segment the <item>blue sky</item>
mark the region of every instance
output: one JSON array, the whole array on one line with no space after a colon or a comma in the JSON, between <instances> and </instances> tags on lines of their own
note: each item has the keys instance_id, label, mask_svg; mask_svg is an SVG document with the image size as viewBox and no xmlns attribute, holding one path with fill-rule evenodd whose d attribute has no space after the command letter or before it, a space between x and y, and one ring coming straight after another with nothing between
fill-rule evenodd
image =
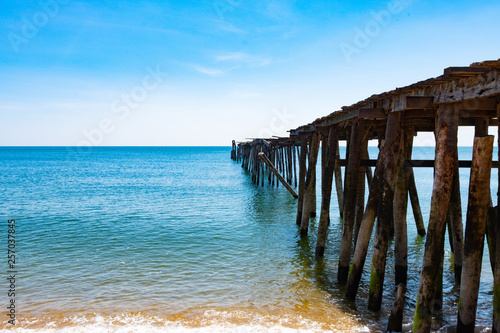
<instances>
[{"instance_id":1,"label":"blue sky","mask_svg":"<svg viewBox=\"0 0 500 333\"><path fill-rule=\"evenodd\" d=\"M286 135L286 130L306 123L374 94L442 74L443 68L451 66L467 66L472 62L500 58L500 3L496 1L437 1L415 0L369 1L258 1L236 0L180 1L112 1L42 0L2 2L0 24L0 145L229 145L230 141L265 135ZM471 145L464 138L460 144Z\"/></svg>"}]
</instances>

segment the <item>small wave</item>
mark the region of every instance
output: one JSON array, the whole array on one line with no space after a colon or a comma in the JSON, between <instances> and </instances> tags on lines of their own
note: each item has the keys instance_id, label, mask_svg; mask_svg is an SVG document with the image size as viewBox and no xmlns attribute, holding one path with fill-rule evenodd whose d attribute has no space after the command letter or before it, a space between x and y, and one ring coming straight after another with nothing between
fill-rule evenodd
<instances>
[{"instance_id":1,"label":"small wave","mask_svg":"<svg viewBox=\"0 0 500 333\"><path fill-rule=\"evenodd\" d=\"M242 310L231 311L227 310L206 310L197 315L186 319L181 313L170 317L148 316L140 314L132 314L108 316L96 315L79 315L67 317L55 317L51 318L43 317L28 318L24 319L17 325L13 327L3 326L0 332L45 332L49 333L110 332L116 333L143 332L204 333L212 332L233 333L256 333L260 332L285 333L352 332L370 332L367 327L357 326L355 322L350 320L333 324L320 323L297 315L262 315Z\"/></svg>"}]
</instances>

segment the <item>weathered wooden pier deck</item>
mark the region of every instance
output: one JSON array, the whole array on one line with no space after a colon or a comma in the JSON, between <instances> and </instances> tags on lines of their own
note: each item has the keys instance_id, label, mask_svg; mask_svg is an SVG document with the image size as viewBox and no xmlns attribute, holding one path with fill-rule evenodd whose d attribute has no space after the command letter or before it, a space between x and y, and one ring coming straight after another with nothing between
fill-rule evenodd
<instances>
[{"instance_id":1,"label":"weathered wooden pier deck","mask_svg":"<svg viewBox=\"0 0 500 333\"><path fill-rule=\"evenodd\" d=\"M497 126L500 115L500 60L474 63L468 67L446 67L443 75L370 97L291 131L289 138L263 138L237 144L233 141L232 157L251 173L253 181L258 185L282 183L298 201L296 222L303 236L308 233L310 218L316 216L316 165L321 145L321 205L315 257L323 256L331 213L343 216L342 238L337 278L340 283L346 283L346 299L356 298L374 226L375 231L370 280L368 307L376 312L381 306L389 238L394 236L395 279L398 291L387 330L401 330L401 309L404 303L404 289L407 279L407 209L409 196L418 233L426 238L418 292L413 321L413 332L430 332L434 306L438 306L442 294L442 277L445 233L448 226L450 245L454 253L455 281L460 287L460 298L457 310L457 332L474 332L484 239L486 235L494 279L493 320L493 332L500 332L500 218L497 213L500 197L491 200L490 186L491 168L499 165L492 161L494 137L487 134L490 126ZM421 166L434 167L434 181L427 231L424 225L412 168ZM413 137L421 132L435 133L435 160L412 160ZM475 132L472 161L459 161L457 151L457 131L460 126L474 126ZM471 167L465 234L463 226L458 167ZM379 151L377 159L369 159L367 146L370 140L377 140ZM335 184L340 211L329 212L333 184ZM342 140L347 142L346 160L340 160L338 143ZM344 179L341 173L341 165L346 167ZM298 194L292 189L298 186ZM365 191L369 192L365 203ZM365 190L365 175L368 185Z\"/></svg>"}]
</instances>

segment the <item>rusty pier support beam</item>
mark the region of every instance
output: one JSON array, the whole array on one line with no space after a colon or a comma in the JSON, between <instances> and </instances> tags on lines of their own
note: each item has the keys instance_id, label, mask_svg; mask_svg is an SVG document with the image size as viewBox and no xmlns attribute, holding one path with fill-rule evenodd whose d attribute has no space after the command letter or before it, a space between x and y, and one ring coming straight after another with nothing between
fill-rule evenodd
<instances>
[{"instance_id":1,"label":"rusty pier support beam","mask_svg":"<svg viewBox=\"0 0 500 333\"><path fill-rule=\"evenodd\" d=\"M337 280L341 283L347 282L348 277L353 237L353 231L355 220L355 210L361 155L361 147L363 131L363 120L357 119L352 123L351 138L349 144L349 149L348 164L346 169L344 215L342 232L342 236Z\"/></svg>"},{"instance_id":2,"label":"rusty pier support beam","mask_svg":"<svg viewBox=\"0 0 500 333\"><path fill-rule=\"evenodd\" d=\"M431 199L431 207L424 253L421 274L413 323L413 332L430 332L433 312L436 289L440 275L440 263L443 258L444 250L444 238L448 208L450 200L453 181L455 158L457 150L458 111L456 106L452 104L443 104L439 106L437 127L438 131L436 143L435 169L433 191Z\"/></svg>"},{"instance_id":3,"label":"rusty pier support beam","mask_svg":"<svg viewBox=\"0 0 500 333\"><path fill-rule=\"evenodd\" d=\"M374 244L374 249L372 262L369 293L368 308L374 311L380 310L382 299L388 243L391 225L393 222L393 209L394 189L397 170L397 164L398 158L401 154L402 116L402 112L393 112L388 115L384 154L383 153L384 167L384 171L382 179L382 190L380 199Z\"/></svg>"},{"instance_id":4,"label":"rusty pier support beam","mask_svg":"<svg viewBox=\"0 0 500 333\"><path fill-rule=\"evenodd\" d=\"M315 253L315 258L320 258L324 256L325 244L328 227L330 223L330 217L329 212L330 208L331 198L333 180L333 176L336 160L336 153L338 146L338 138L336 126L330 127L328 135L323 137L322 144L322 197L320 219L317 234L317 241Z\"/></svg>"},{"instance_id":5,"label":"rusty pier support beam","mask_svg":"<svg viewBox=\"0 0 500 333\"><path fill-rule=\"evenodd\" d=\"M489 201L484 199L490 196L490 188L491 166L494 136L474 137L473 154L469 188L469 193L464 248L464 257L462 274L460 288L460 295L458 309L457 328L457 332L472 333L474 332L478 296L481 272L484 243L484 239L486 231L486 222L488 211Z\"/></svg>"},{"instance_id":6,"label":"rusty pier support beam","mask_svg":"<svg viewBox=\"0 0 500 333\"><path fill-rule=\"evenodd\" d=\"M305 184L305 189L302 215L301 222L301 230L300 232L302 236L308 234L309 222L313 208L316 203L315 197L316 173L315 171L319 149L319 133L313 132L311 141L310 146L309 156L309 160L306 179Z\"/></svg>"}]
</instances>

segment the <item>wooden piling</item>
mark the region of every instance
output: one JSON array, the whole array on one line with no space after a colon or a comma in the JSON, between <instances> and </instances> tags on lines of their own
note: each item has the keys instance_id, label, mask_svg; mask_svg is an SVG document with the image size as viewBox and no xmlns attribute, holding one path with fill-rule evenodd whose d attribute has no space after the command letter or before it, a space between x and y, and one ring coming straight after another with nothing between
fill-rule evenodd
<instances>
[{"instance_id":1,"label":"wooden piling","mask_svg":"<svg viewBox=\"0 0 500 333\"><path fill-rule=\"evenodd\" d=\"M407 261L408 257L407 234L407 221L406 217L407 213L408 197L408 193L406 184L405 169L404 165L405 157L404 150L403 153L399 156L398 161L394 195L394 210L393 215L395 235L395 248L394 252L395 264L395 281L396 285L402 284L406 287L407 275ZM405 149L408 145L405 139L404 142L403 140ZM403 138L407 139L406 134Z\"/></svg>"},{"instance_id":2,"label":"wooden piling","mask_svg":"<svg viewBox=\"0 0 500 333\"><path fill-rule=\"evenodd\" d=\"M236 144L235 140L232 140L232 147L231 154L231 158L233 161L237 161L237 151Z\"/></svg>"},{"instance_id":3,"label":"wooden piling","mask_svg":"<svg viewBox=\"0 0 500 333\"><path fill-rule=\"evenodd\" d=\"M274 186L274 173L269 171L268 180L269 185ZM275 153L274 149L271 149L270 154L270 159L271 161L275 161Z\"/></svg>"},{"instance_id":4,"label":"wooden piling","mask_svg":"<svg viewBox=\"0 0 500 333\"><path fill-rule=\"evenodd\" d=\"M272 151L272 159L273 165L278 166L278 150L276 146ZM272 175L272 185L275 186L275 185L278 186L278 181L273 173L271 173Z\"/></svg>"},{"instance_id":5,"label":"wooden piling","mask_svg":"<svg viewBox=\"0 0 500 333\"><path fill-rule=\"evenodd\" d=\"M311 219L312 218L316 217L317 213L317 200L316 195L317 181L317 177L316 164L315 164L311 171L312 171L311 175L311 179L312 183L311 186L310 200L311 202L310 207L310 211L309 215ZM318 146L314 148L317 150L315 151L310 151L310 155L315 152L316 156L315 157L317 162L317 157L319 152L319 145L321 140L320 137L319 133L314 133L318 136L317 138ZM311 158L311 156L308 157Z\"/></svg>"},{"instance_id":6,"label":"wooden piling","mask_svg":"<svg viewBox=\"0 0 500 333\"><path fill-rule=\"evenodd\" d=\"M324 170L324 166L326 166L326 161L328 153L328 139L329 131L327 132L323 132L320 134L321 146L321 171L322 169L321 176L321 184L323 184L325 175L323 172Z\"/></svg>"},{"instance_id":7,"label":"wooden piling","mask_svg":"<svg viewBox=\"0 0 500 333\"><path fill-rule=\"evenodd\" d=\"M290 165L290 163L289 146L286 146L282 149L284 149L285 167L286 173L286 177L284 177L288 184L289 182L290 184L289 178L291 174Z\"/></svg>"},{"instance_id":8,"label":"wooden piling","mask_svg":"<svg viewBox=\"0 0 500 333\"><path fill-rule=\"evenodd\" d=\"M500 212L497 211L494 236L496 239L495 258L495 262L493 275L494 279L493 296L493 319L492 332L496 333L500 332L500 243ZM498 201L500 204L500 196ZM499 177L500 179L500 172Z\"/></svg>"},{"instance_id":9,"label":"wooden piling","mask_svg":"<svg viewBox=\"0 0 500 333\"><path fill-rule=\"evenodd\" d=\"M288 182L290 170L289 172L289 166L288 159L289 161L288 155L288 151L287 146L285 146L281 149L283 149L283 164L284 170L283 175L285 179Z\"/></svg>"},{"instance_id":10,"label":"wooden piling","mask_svg":"<svg viewBox=\"0 0 500 333\"><path fill-rule=\"evenodd\" d=\"M493 316L492 333L500 333L500 187L497 196L497 211L494 232L492 236L496 238L495 245L496 243L495 254L495 268L493 274L494 279L493 296ZM500 148L500 125L498 125L497 132L497 144ZM497 105L497 119L500 119L500 102ZM498 172L498 186L500 186L500 165L499 163ZM498 149L498 159L500 162L500 149Z\"/></svg>"},{"instance_id":11,"label":"wooden piling","mask_svg":"<svg viewBox=\"0 0 500 333\"><path fill-rule=\"evenodd\" d=\"M289 175L289 170L288 165L289 167L288 160L288 150L286 146L285 145L282 149L283 153L283 175L284 177L287 181L288 183Z\"/></svg>"},{"instance_id":12,"label":"wooden piling","mask_svg":"<svg viewBox=\"0 0 500 333\"><path fill-rule=\"evenodd\" d=\"M479 117L475 119L475 137L480 137L487 136L488 134L489 118Z\"/></svg>"},{"instance_id":13,"label":"wooden piling","mask_svg":"<svg viewBox=\"0 0 500 333\"><path fill-rule=\"evenodd\" d=\"M317 179L316 164L312 170L311 179L311 191L310 196L311 194L310 202L311 200L309 217L312 218L316 217L317 213L317 197L316 193L317 183ZM318 154L319 149L319 145L316 151L316 159ZM318 141L319 143L319 139L318 137Z\"/></svg>"},{"instance_id":14,"label":"wooden piling","mask_svg":"<svg viewBox=\"0 0 500 333\"><path fill-rule=\"evenodd\" d=\"M462 269L463 255L463 231L462 212L461 199L459 175L458 156L455 156L454 169L453 181L449 206L448 216L450 232L452 239L452 248L454 256L454 263L455 281L459 286L460 282Z\"/></svg>"},{"instance_id":15,"label":"wooden piling","mask_svg":"<svg viewBox=\"0 0 500 333\"><path fill-rule=\"evenodd\" d=\"M342 174L341 167L339 162L340 158L339 145L337 145L337 150L335 159L336 159L334 174L335 176L336 192L338 201L339 213L341 218L343 218L344 214L344 194L343 187Z\"/></svg>"},{"instance_id":16,"label":"wooden piling","mask_svg":"<svg viewBox=\"0 0 500 333\"><path fill-rule=\"evenodd\" d=\"M316 172L315 172L319 148L319 134L313 131L310 147L309 162L305 184L305 190L303 208L301 223L301 230L300 232L302 236L306 235L308 233L309 221L313 204L315 205L315 182Z\"/></svg>"},{"instance_id":17,"label":"wooden piling","mask_svg":"<svg viewBox=\"0 0 500 333\"><path fill-rule=\"evenodd\" d=\"M304 135L302 135L300 141L301 145L300 146L299 172L299 191L298 195L297 212L296 223L299 227L301 225L303 210L304 203L305 185L306 175L307 169L306 171L307 153L307 137Z\"/></svg>"},{"instance_id":18,"label":"wooden piling","mask_svg":"<svg viewBox=\"0 0 500 333\"><path fill-rule=\"evenodd\" d=\"M498 207L492 207L490 206L488 210L486 233L487 244L489 253L490 261L490 265L493 274L495 272L496 256L497 241L496 228L497 228L496 223L497 219Z\"/></svg>"},{"instance_id":19,"label":"wooden piling","mask_svg":"<svg viewBox=\"0 0 500 333\"><path fill-rule=\"evenodd\" d=\"M382 180L382 191L380 199L374 244L371 272L369 293L368 308L374 311L379 311L382 301L383 288L390 227L393 221L393 208L394 190L397 168L397 163L401 148L402 122L402 114L393 112L388 114L385 144L388 149L384 149L384 172Z\"/></svg>"},{"instance_id":20,"label":"wooden piling","mask_svg":"<svg viewBox=\"0 0 500 333\"><path fill-rule=\"evenodd\" d=\"M359 166L356 197L355 211L354 238L354 249L356 246L357 238L362 220L364 212L365 196L365 176L367 168L363 166ZM367 150L368 140L364 139L362 141L360 158L367 155Z\"/></svg>"},{"instance_id":21,"label":"wooden piling","mask_svg":"<svg viewBox=\"0 0 500 333\"><path fill-rule=\"evenodd\" d=\"M418 234L423 237L426 235L426 231L421 210L415 180L413 169L410 165L407 170L408 189L410 200L415 221Z\"/></svg>"},{"instance_id":22,"label":"wooden piling","mask_svg":"<svg viewBox=\"0 0 500 333\"><path fill-rule=\"evenodd\" d=\"M350 270L349 278L346 290L346 298L354 300L356 297L364 266L375 220L376 219L379 200L381 188L384 165L383 155L382 151L385 149L385 145L381 144L380 150L375 169L372 185L370 189L365 211L358 235L352 264Z\"/></svg>"},{"instance_id":23,"label":"wooden piling","mask_svg":"<svg viewBox=\"0 0 500 333\"><path fill-rule=\"evenodd\" d=\"M261 186L264 187L265 181L265 176L264 178L266 167L265 163L260 163L259 161L259 163L261 166ZM260 153L264 154L263 152ZM270 171L269 172L270 174Z\"/></svg>"},{"instance_id":24,"label":"wooden piling","mask_svg":"<svg viewBox=\"0 0 500 333\"><path fill-rule=\"evenodd\" d=\"M373 174L372 170L370 166L366 166L368 167L365 167L368 189L371 187L373 179ZM369 160L369 156L368 147L366 147L366 150L362 153L362 157L360 158L364 159Z\"/></svg>"},{"instance_id":25,"label":"wooden piling","mask_svg":"<svg viewBox=\"0 0 500 333\"><path fill-rule=\"evenodd\" d=\"M403 316L403 312L405 300L404 293L405 289L404 283L398 284L396 297L390 315L387 328L387 332L402 332Z\"/></svg>"},{"instance_id":26,"label":"wooden piling","mask_svg":"<svg viewBox=\"0 0 500 333\"><path fill-rule=\"evenodd\" d=\"M444 104L439 106L438 123L438 133L436 143L435 167L433 191L431 201L431 207L426 241L418 293L414 316L413 327L413 332L430 332L436 287L440 268L438 264L443 254L445 227L453 180L455 155L457 154L457 141L458 115L456 106L447 104Z\"/></svg>"},{"instance_id":27,"label":"wooden piling","mask_svg":"<svg viewBox=\"0 0 500 333\"><path fill-rule=\"evenodd\" d=\"M409 166L405 166L405 179L412 208L412 210L418 234L423 237L425 236L426 232L420 205L414 176L413 167L408 165ZM411 160L413 147L413 141L415 133L414 131L414 127L410 127L405 130L405 140L404 155L407 160Z\"/></svg>"},{"instance_id":28,"label":"wooden piling","mask_svg":"<svg viewBox=\"0 0 500 333\"><path fill-rule=\"evenodd\" d=\"M279 148L276 150L277 161L276 164L278 172L282 173L283 172L282 163L282 152L281 147L277 147ZM279 182L276 182L276 186L279 187Z\"/></svg>"},{"instance_id":29,"label":"wooden piling","mask_svg":"<svg viewBox=\"0 0 500 333\"><path fill-rule=\"evenodd\" d=\"M336 125L329 128L328 136L323 137L322 145L323 149L321 153L325 155L322 159L322 197L320 219L318 227L316 248L315 253L316 259L324 256L325 244L330 217L329 213L330 207L333 180L333 176L336 160L335 156L338 146L338 138Z\"/></svg>"},{"instance_id":30,"label":"wooden piling","mask_svg":"<svg viewBox=\"0 0 500 333\"><path fill-rule=\"evenodd\" d=\"M444 273L443 275L444 261L444 248L443 248L439 265L438 264L439 268L437 281L435 295L434 300L433 309L437 311L441 310L443 305L443 279Z\"/></svg>"},{"instance_id":31,"label":"wooden piling","mask_svg":"<svg viewBox=\"0 0 500 333\"><path fill-rule=\"evenodd\" d=\"M292 152L293 158L292 156L293 165L293 169L294 185L296 188L297 184L297 173L296 158L297 160L296 154L297 156L296 151L295 144L293 144L292 147Z\"/></svg>"},{"instance_id":32,"label":"wooden piling","mask_svg":"<svg viewBox=\"0 0 500 333\"><path fill-rule=\"evenodd\" d=\"M474 332L475 321L481 271L487 215L489 203L485 198L489 198L490 194L490 182L493 146L494 136L474 137L473 154L469 190L468 208L467 210L463 268L460 289L460 295L458 309L457 332Z\"/></svg>"},{"instance_id":33,"label":"wooden piling","mask_svg":"<svg viewBox=\"0 0 500 333\"><path fill-rule=\"evenodd\" d=\"M260 177L260 161L257 157L258 153L259 153L260 149L257 150L256 149L254 155L255 153L254 161L255 169L254 169L256 176L256 185L259 185Z\"/></svg>"},{"instance_id":34,"label":"wooden piling","mask_svg":"<svg viewBox=\"0 0 500 333\"><path fill-rule=\"evenodd\" d=\"M346 169L344 215L340 251L340 255L338 269L338 274L337 278L338 282L343 283L347 281L348 277L352 245L353 241L353 231L355 220L355 211L357 190L361 155L361 146L363 131L363 127L362 120L355 120L352 125L348 162Z\"/></svg>"},{"instance_id":35,"label":"wooden piling","mask_svg":"<svg viewBox=\"0 0 500 333\"><path fill-rule=\"evenodd\" d=\"M252 182L255 183L256 181L255 165L254 161L254 157L256 149L256 147L254 146L252 146L250 154L249 164L251 168L252 178Z\"/></svg>"}]
</instances>

